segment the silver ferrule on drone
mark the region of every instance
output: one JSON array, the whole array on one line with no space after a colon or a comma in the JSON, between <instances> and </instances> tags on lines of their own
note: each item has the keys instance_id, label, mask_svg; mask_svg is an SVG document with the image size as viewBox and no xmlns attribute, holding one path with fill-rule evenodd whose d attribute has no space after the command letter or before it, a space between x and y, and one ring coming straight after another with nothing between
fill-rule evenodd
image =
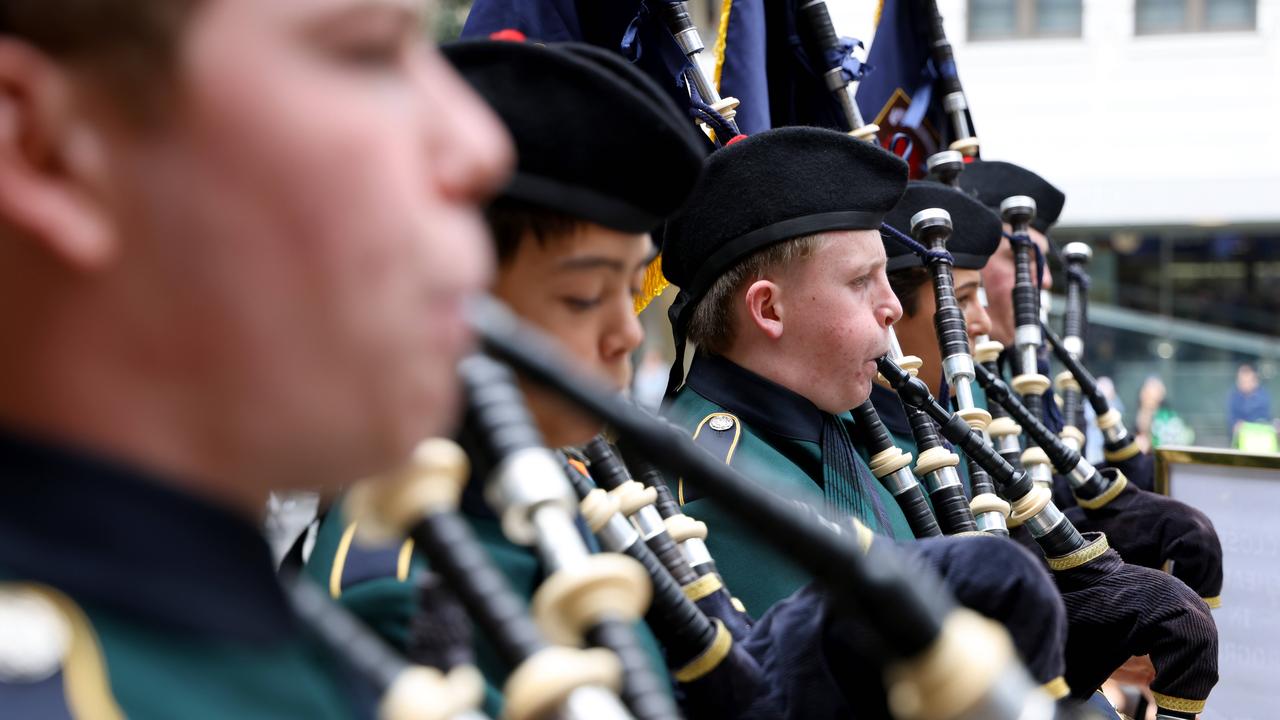
<instances>
[{"instance_id":1,"label":"silver ferrule on drone","mask_svg":"<svg viewBox=\"0 0 1280 720\"><path fill-rule=\"evenodd\" d=\"M1061 523L1067 520L1059 509L1051 501L1038 513L1024 522L1034 537L1043 537L1047 535Z\"/></svg>"},{"instance_id":2,"label":"silver ferrule on drone","mask_svg":"<svg viewBox=\"0 0 1280 720\"><path fill-rule=\"evenodd\" d=\"M1052 481L1053 471L1051 465L1040 463L1030 463L1025 468L1028 475L1032 480L1036 484L1043 487L1052 487Z\"/></svg>"},{"instance_id":3,"label":"silver ferrule on drone","mask_svg":"<svg viewBox=\"0 0 1280 720\"><path fill-rule=\"evenodd\" d=\"M1005 517L1002 513L994 511L990 511L976 514L974 519L978 530L982 532L1008 534L1008 526Z\"/></svg>"},{"instance_id":4,"label":"silver ferrule on drone","mask_svg":"<svg viewBox=\"0 0 1280 720\"><path fill-rule=\"evenodd\" d=\"M546 504L535 509L530 522L537 532L536 543L539 555L544 564L554 570L570 567L581 567L581 563L588 562L589 551L572 516L556 505Z\"/></svg>"},{"instance_id":5,"label":"silver ferrule on drone","mask_svg":"<svg viewBox=\"0 0 1280 720\"><path fill-rule=\"evenodd\" d=\"M904 353L898 340L895 332L891 326L888 333L889 339L889 348L888 357L896 362L904 357Z\"/></svg>"},{"instance_id":6,"label":"silver ferrule on drone","mask_svg":"<svg viewBox=\"0 0 1280 720\"><path fill-rule=\"evenodd\" d=\"M610 517L603 527L596 533L602 546L613 552L622 552L639 540L639 535L635 527L620 514L615 512Z\"/></svg>"},{"instance_id":7,"label":"silver ferrule on drone","mask_svg":"<svg viewBox=\"0 0 1280 720\"><path fill-rule=\"evenodd\" d=\"M673 33L677 43L680 47L683 53L692 61L696 62L696 56L704 50L705 46L696 27L691 25Z\"/></svg>"},{"instance_id":8,"label":"silver ferrule on drone","mask_svg":"<svg viewBox=\"0 0 1280 720\"><path fill-rule=\"evenodd\" d=\"M1038 366L1038 351L1042 341L1041 329L1039 325L1026 325L1015 327L1015 343L1020 359L1022 372L1036 373Z\"/></svg>"},{"instance_id":9,"label":"silver ferrule on drone","mask_svg":"<svg viewBox=\"0 0 1280 720\"><path fill-rule=\"evenodd\" d=\"M680 549L691 566L696 568L711 563L712 559L709 550L702 539L698 538L690 538L680 542Z\"/></svg>"},{"instance_id":10,"label":"silver ferrule on drone","mask_svg":"<svg viewBox=\"0 0 1280 720\"><path fill-rule=\"evenodd\" d=\"M1023 446L1018 440L1018 436L1000 436L995 440L996 450L1002 455L1009 454L1009 452L1015 452L1020 455L1023 450Z\"/></svg>"},{"instance_id":11,"label":"silver ferrule on drone","mask_svg":"<svg viewBox=\"0 0 1280 720\"><path fill-rule=\"evenodd\" d=\"M942 361L943 369L949 385L955 393L958 406L962 409L973 408L975 404L972 387L975 377L975 370L972 356L966 353L949 356Z\"/></svg>"},{"instance_id":12,"label":"silver ferrule on drone","mask_svg":"<svg viewBox=\"0 0 1280 720\"><path fill-rule=\"evenodd\" d=\"M964 158L963 154L955 150L943 150L930 155L926 160L926 171L931 174L936 173L940 167L949 166L953 166L959 169L963 169Z\"/></svg>"},{"instance_id":13,"label":"silver ferrule on drone","mask_svg":"<svg viewBox=\"0 0 1280 720\"><path fill-rule=\"evenodd\" d=\"M660 513L651 505L646 505L630 516L631 520L639 530L643 538L647 541L668 531Z\"/></svg>"},{"instance_id":14,"label":"silver ferrule on drone","mask_svg":"<svg viewBox=\"0 0 1280 720\"><path fill-rule=\"evenodd\" d=\"M1069 481L1072 487L1082 487L1091 481L1098 473L1095 467L1082 457L1067 475Z\"/></svg>"},{"instance_id":15,"label":"silver ferrule on drone","mask_svg":"<svg viewBox=\"0 0 1280 720\"><path fill-rule=\"evenodd\" d=\"M1106 442L1113 445L1118 445L1128 440L1129 436L1123 423L1116 423L1116 424L1103 429L1102 430Z\"/></svg>"},{"instance_id":16,"label":"silver ferrule on drone","mask_svg":"<svg viewBox=\"0 0 1280 720\"><path fill-rule=\"evenodd\" d=\"M943 100L943 106L945 110L951 118L954 127L958 129L963 128L967 135L968 127L968 120L966 116L966 111L968 108L966 98L964 92L954 92L945 96Z\"/></svg>"},{"instance_id":17,"label":"silver ferrule on drone","mask_svg":"<svg viewBox=\"0 0 1280 720\"><path fill-rule=\"evenodd\" d=\"M576 512L576 499L562 468L552 451L541 447L529 447L512 453L501 462L486 485L485 494L490 505L499 511L504 534L515 543L527 546L534 544L538 535L532 517L536 510L548 506L555 507L566 519Z\"/></svg>"},{"instance_id":18,"label":"silver ferrule on drone","mask_svg":"<svg viewBox=\"0 0 1280 720\"><path fill-rule=\"evenodd\" d=\"M944 466L927 474L926 478L929 494L932 495L940 489L956 486L961 486L961 482L954 466Z\"/></svg>"},{"instance_id":19,"label":"silver ferrule on drone","mask_svg":"<svg viewBox=\"0 0 1280 720\"><path fill-rule=\"evenodd\" d=\"M895 497L909 491L913 488L918 487L919 483L908 467L904 467L881 478L882 482L890 492Z\"/></svg>"}]
</instances>

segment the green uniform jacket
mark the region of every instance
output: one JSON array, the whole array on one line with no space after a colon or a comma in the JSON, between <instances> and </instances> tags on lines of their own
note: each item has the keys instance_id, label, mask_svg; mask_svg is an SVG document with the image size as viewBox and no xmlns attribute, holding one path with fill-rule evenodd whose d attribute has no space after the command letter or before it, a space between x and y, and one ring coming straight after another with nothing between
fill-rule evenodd
<instances>
[{"instance_id":1,"label":"green uniform jacket","mask_svg":"<svg viewBox=\"0 0 1280 720\"><path fill-rule=\"evenodd\" d=\"M419 573L430 571L426 557L407 540L385 545L367 545L356 541L357 527L347 516L340 501L322 520L305 572L328 589L330 595L371 626L401 652L410 654L412 621L418 610L418 591L415 583ZM469 484L463 500L463 516L517 595L528 601L546 576L543 566L532 549L514 545L504 536L498 519L483 501L480 491L481 483L474 478ZM477 627L474 632L475 662L486 681L485 711L492 717L499 717L502 707L501 689L510 672L491 643ZM668 674L659 646L644 623L637 623L637 632L661 678ZM589 546L595 549L594 539L587 538Z\"/></svg>"},{"instance_id":2,"label":"green uniform jacket","mask_svg":"<svg viewBox=\"0 0 1280 720\"><path fill-rule=\"evenodd\" d=\"M185 495L135 470L0 433L0 639L0 716L19 718L178 718L196 720L372 717L376 698L300 625L277 582L269 549L254 523Z\"/></svg>"},{"instance_id":3,"label":"green uniform jacket","mask_svg":"<svg viewBox=\"0 0 1280 720\"><path fill-rule=\"evenodd\" d=\"M861 451L854 457L857 475L843 487L832 487L841 480L831 478L830 456L824 458L823 425L836 420L851 435L853 421L849 415L831 416L817 409L806 399L718 356L695 356L687 381L663 411L673 422L687 429L700 445L773 492L843 514L851 483L862 502L854 504L853 513L874 532L904 540L913 538L908 522L892 497L871 475ZM803 569L759 539L757 531L699 495L695 485L676 478L671 489L690 516L707 523L709 534L707 542L727 587L756 618L812 579Z\"/></svg>"}]
</instances>

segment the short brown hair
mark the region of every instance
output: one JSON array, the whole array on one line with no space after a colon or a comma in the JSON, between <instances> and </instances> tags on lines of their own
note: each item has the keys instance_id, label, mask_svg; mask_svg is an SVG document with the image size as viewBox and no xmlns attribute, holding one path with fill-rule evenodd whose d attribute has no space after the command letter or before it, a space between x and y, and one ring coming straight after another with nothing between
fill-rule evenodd
<instances>
[{"instance_id":1,"label":"short brown hair","mask_svg":"<svg viewBox=\"0 0 1280 720\"><path fill-rule=\"evenodd\" d=\"M527 237L542 245L554 240L572 235L585 225L586 220L538 205L500 196L492 202L485 212L486 219L495 243L496 254L500 264L505 264L515 256L520 244Z\"/></svg>"},{"instance_id":2,"label":"short brown hair","mask_svg":"<svg viewBox=\"0 0 1280 720\"><path fill-rule=\"evenodd\" d=\"M106 84L109 91L125 93L133 100L145 99L157 85L156 81L170 75L188 18L203 0L4 0L0 5L0 35L21 39L51 56L92 74Z\"/></svg>"},{"instance_id":3,"label":"short brown hair","mask_svg":"<svg viewBox=\"0 0 1280 720\"><path fill-rule=\"evenodd\" d=\"M763 278L767 274L801 259L809 258L826 240L821 234L798 237L766 247L745 258L721 275L695 307L688 325L687 336L701 351L714 354L724 354L730 349L736 335L733 319L733 308L738 296L748 284Z\"/></svg>"}]
</instances>

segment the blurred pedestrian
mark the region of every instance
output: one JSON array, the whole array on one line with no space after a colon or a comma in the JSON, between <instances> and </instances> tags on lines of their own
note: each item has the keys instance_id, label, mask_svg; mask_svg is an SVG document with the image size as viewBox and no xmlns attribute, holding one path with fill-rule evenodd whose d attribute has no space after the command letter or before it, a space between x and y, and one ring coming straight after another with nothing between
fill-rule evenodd
<instances>
[{"instance_id":1,"label":"blurred pedestrian","mask_svg":"<svg viewBox=\"0 0 1280 720\"><path fill-rule=\"evenodd\" d=\"M1188 445L1194 443L1195 433L1176 412L1165 404L1167 396L1166 386L1159 377L1151 376L1144 381L1139 393L1137 417L1136 421L1137 441L1144 451L1167 445Z\"/></svg>"},{"instance_id":2,"label":"blurred pedestrian","mask_svg":"<svg viewBox=\"0 0 1280 720\"><path fill-rule=\"evenodd\" d=\"M1233 447L1255 451L1276 452L1277 430L1273 423L1269 392L1261 384L1256 371L1248 362L1240 365L1237 371L1236 384L1228 398L1227 421Z\"/></svg>"}]
</instances>

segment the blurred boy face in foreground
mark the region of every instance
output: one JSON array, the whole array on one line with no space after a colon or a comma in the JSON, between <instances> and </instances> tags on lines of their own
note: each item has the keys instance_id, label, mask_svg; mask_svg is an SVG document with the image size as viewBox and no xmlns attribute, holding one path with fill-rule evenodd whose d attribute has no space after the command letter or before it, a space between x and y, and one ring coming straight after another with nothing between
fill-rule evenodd
<instances>
[{"instance_id":1,"label":"blurred boy face in foreground","mask_svg":"<svg viewBox=\"0 0 1280 720\"><path fill-rule=\"evenodd\" d=\"M5 18L0 31L0 285L8 294L0 304L0 333L16 340L0 359L0 425L115 455L249 512L271 488L339 483L393 465L421 438L449 430L457 401L453 366L469 342L459 314L464 298L484 285L492 262L477 205L502 182L512 160L509 142L497 121L425 41L420 7L410 0L199 0L173 29L171 62L130 95L98 80L102 59L36 36L40 20ZM160 6L177 0L94 0L92 6L117 6L115 13L179 13ZM43 0L52 15L80 13L61 0ZM5 10L11 17L45 10Z\"/></svg>"}]
</instances>

